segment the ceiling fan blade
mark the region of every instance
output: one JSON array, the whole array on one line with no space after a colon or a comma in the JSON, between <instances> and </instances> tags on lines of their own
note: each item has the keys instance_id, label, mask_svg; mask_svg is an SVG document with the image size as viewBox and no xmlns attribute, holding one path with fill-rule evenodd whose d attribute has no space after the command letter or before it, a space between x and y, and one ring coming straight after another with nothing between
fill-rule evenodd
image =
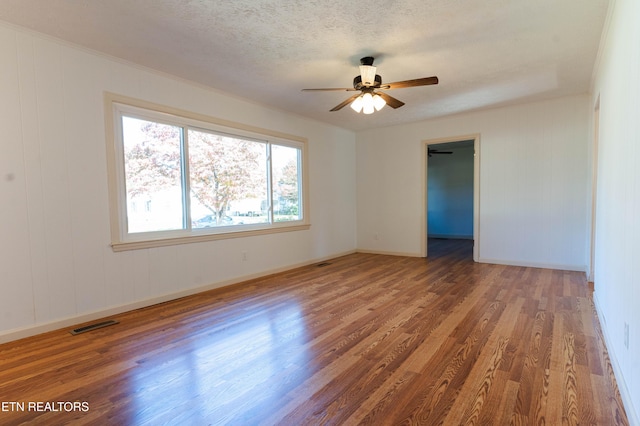
<instances>
[{"instance_id":1,"label":"ceiling fan blade","mask_svg":"<svg viewBox=\"0 0 640 426\"><path fill-rule=\"evenodd\" d=\"M384 84L379 88L383 89L395 89L412 87L438 84L438 77L434 76L433 77L429 77L402 81Z\"/></svg>"},{"instance_id":2,"label":"ceiling fan blade","mask_svg":"<svg viewBox=\"0 0 640 426\"><path fill-rule=\"evenodd\" d=\"M453 154L453 152L451 151L441 151L434 149L428 149L428 157L430 157L434 154Z\"/></svg>"},{"instance_id":3,"label":"ceiling fan blade","mask_svg":"<svg viewBox=\"0 0 640 426\"><path fill-rule=\"evenodd\" d=\"M386 104L395 109L400 107L404 105L404 102L390 96L383 92L377 92L375 93L379 95L385 100Z\"/></svg>"},{"instance_id":4,"label":"ceiling fan blade","mask_svg":"<svg viewBox=\"0 0 640 426\"><path fill-rule=\"evenodd\" d=\"M359 92L358 94L354 95L336 106L329 111L337 111L341 109L345 106L349 104L355 100L356 98L360 96Z\"/></svg>"},{"instance_id":5,"label":"ceiling fan blade","mask_svg":"<svg viewBox=\"0 0 640 426\"><path fill-rule=\"evenodd\" d=\"M350 88L314 88L310 89L302 89L302 91L355 91L358 89Z\"/></svg>"}]
</instances>

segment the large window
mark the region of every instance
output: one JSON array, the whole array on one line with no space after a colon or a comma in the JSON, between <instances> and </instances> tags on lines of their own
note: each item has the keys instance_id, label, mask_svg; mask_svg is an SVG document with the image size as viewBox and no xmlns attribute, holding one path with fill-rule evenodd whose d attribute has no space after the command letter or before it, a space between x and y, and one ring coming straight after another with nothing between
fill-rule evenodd
<instances>
[{"instance_id":1,"label":"large window","mask_svg":"<svg viewBox=\"0 0 640 426\"><path fill-rule=\"evenodd\" d=\"M308 228L308 215L305 208L304 173L305 141L299 138L242 126L232 127L226 122L140 102L122 101L116 95L108 95L106 106L109 110L108 117L113 123L113 134L108 135L111 179L112 235L114 249L119 250L242 236L250 234L276 232Z\"/></svg>"}]
</instances>

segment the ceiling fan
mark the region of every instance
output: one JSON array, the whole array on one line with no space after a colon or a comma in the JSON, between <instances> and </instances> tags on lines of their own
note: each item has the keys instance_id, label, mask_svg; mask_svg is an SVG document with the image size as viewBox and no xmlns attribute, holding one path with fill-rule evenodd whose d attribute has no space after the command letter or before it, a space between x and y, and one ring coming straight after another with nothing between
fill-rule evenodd
<instances>
[{"instance_id":1,"label":"ceiling fan","mask_svg":"<svg viewBox=\"0 0 640 426\"><path fill-rule=\"evenodd\" d=\"M331 111L337 111L349 104L357 112L362 112L366 114L371 114L375 110L379 110L388 105L395 109L404 105L404 102L388 95L382 90L387 90L438 84L438 78L436 76L383 84L381 76L376 73L376 67L373 65L374 57L363 57L360 61L360 74L353 79L353 88L329 88L303 89L303 91L359 91L360 93L354 95L347 99L330 110Z\"/></svg>"},{"instance_id":2,"label":"ceiling fan","mask_svg":"<svg viewBox=\"0 0 640 426\"><path fill-rule=\"evenodd\" d=\"M429 148L428 151L428 157L432 157L432 155L437 154L451 154L454 152L450 151L441 151L434 149Z\"/></svg>"}]
</instances>

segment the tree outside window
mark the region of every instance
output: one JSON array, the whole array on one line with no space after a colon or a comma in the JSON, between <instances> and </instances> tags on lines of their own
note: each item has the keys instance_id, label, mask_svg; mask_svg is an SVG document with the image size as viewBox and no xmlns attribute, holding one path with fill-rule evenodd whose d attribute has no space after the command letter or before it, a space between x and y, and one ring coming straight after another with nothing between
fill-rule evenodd
<instances>
[{"instance_id":1,"label":"tree outside window","mask_svg":"<svg viewBox=\"0 0 640 426\"><path fill-rule=\"evenodd\" d=\"M219 132L150 120L122 114L121 119L127 213L127 232L132 234L176 230L197 230L206 228L231 227L301 220L301 149Z\"/></svg>"}]
</instances>

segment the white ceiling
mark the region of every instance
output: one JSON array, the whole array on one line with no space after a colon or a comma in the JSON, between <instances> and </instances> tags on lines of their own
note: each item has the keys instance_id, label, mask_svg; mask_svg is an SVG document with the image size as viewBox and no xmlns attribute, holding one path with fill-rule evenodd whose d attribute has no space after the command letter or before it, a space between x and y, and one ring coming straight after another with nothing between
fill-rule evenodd
<instances>
[{"instance_id":1,"label":"white ceiling","mask_svg":"<svg viewBox=\"0 0 640 426\"><path fill-rule=\"evenodd\" d=\"M367 2L333 0L0 0L0 19L126 60L283 110L353 130L410 122L487 107L588 92L609 0L371 0ZM336 112L328 111L350 96L351 92L301 92L303 88L326 87L351 87L353 77L359 74L359 58L372 55L384 83L437 75L440 85L391 90L389 94L405 102L405 106L395 110L389 107L368 116L355 113L348 107Z\"/></svg>"}]
</instances>

